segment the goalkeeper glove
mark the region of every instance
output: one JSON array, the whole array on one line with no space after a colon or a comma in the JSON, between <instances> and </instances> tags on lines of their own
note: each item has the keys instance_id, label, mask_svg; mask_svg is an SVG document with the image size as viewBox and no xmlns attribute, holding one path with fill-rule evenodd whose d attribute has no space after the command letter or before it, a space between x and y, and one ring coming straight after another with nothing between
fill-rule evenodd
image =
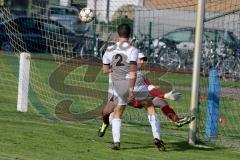
<instances>
[{"instance_id":1,"label":"goalkeeper glove","mask_svg":"<svg viewBox=\"0 0 240 160\"><path fill-rule=\"evenodd\" d=\"M175 101L179 100L181 98L182 94L178 92L176 92L173 90L169 92L164 94L164 98L167 99Z\"/></svg>"}]
</instances>

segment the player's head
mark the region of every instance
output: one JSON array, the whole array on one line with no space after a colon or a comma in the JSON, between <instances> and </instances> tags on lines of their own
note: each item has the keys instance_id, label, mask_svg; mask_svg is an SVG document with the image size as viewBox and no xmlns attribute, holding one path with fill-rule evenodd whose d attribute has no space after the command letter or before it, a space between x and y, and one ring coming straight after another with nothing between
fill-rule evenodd
<instances>
[{"instance_id":1,"label":"player's head","mask_svg":"<svg viewBox=\"0 0 240 160\"><path fill-rule=\"evenodd\" d=\"M120 38L129 38L131 34L131 29L129 25L127 24L120 24L117 29L118 34Z\"/></svg>"},{"instance_id":2,"label":"player's head","mask_svg":"<svg viewBox=\"0 0 240 160\"><path fill-rule=\"evenodd\" d=\"M138 69L141 69L146 61L147 61L147 57L142 53L140 52L138 55Z\"/></svg>"},{"instance_id":3,"label":"player's head","mask_svg":"<svg viewBox=\"0 0 240 160\"><path fill-rule=\"evenodd\" d=\"M138 59L144 61L144 62L147 61L147 57L142 53L140 53L142 52L138 53Z\"/></svg>"}]
</instances>

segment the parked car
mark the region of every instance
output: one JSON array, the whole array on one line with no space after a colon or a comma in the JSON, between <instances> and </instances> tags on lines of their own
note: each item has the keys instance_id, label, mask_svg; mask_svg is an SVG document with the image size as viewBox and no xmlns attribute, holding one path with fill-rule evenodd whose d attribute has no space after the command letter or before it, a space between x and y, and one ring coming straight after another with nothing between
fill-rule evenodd
<instances>
[{"instance_id":1,"label":"parked car","mask_svg":"<svg viewBox=\"0 0 240 160\"><path fill-rule=\"evenodd\" d=\"M67 29L75 31L79 31L84 30L84 26L86 25L81 24L79 17L79 13L80 11L74 6L67 6L51 5L47 5L46 8L46 16L51 20L59 22L61 24L67 28Z\"/></svg>"},{"instance_id":2,"label":"parked car","mask_svg":"<svg viewBox=\"0 0 240 160\"><path fill-rule=\"evenodd\" d=\"M180 28L173 31L169 32L154 40L153 41L153 45L155 49L153 56L156 60L154 61L165 64L164 63L168 64L170 61L174 60L178 62L178 68L188 69L192 68L194 45L195 37L195 28L188 27L186 28ZM202 51L203 57L208 58L210 57L206 57L210 49L214 49L217 56L225 56L239 52L239 41L233 33L233 32L229 31L211 28L205 28L203 32L203 47ZM169 56L169 59L164 58Z\"/></svg>"},{"instance_id":3,"label":"parked car","mask_svg":"<svg viewBox=\"0 0 240 160\"><path fill-rule=\"evenodd\" d=\"M195 28L189 27L185 28L180 28L165 34L159 38L161 40L159 41L166 39L172 41L174 41L176 44L178 49L183 50L188 50L193 51L194 47L195 33ZM226 45L229 49L230 48L234 50L238 49L239 41L233 33L233 32L225 30L210 28L204 28L203 37L203 42L208 41L212 41L215 45L217 48L221 43Z\"/></svg>"},{"instance_id":4,"label":"parked car","mask_svg":"<svg viewBox=\"0 0 240 160\"><path fill-rule=\"evenodd\" d=\"M30 52L35 52L42 53L49 52L53 53L74 52L80 52L82 46L86 40L90 40L92 43L94 39L92 36L82 34L78 34L70 30L69 30L59 23L48 19L35 18L31 17L19 17L7 22L0 23L0 46L1 50L6 51L12 52L17 50L20 51L24 51L25 48Z\"/></svg>"}]
</instances>

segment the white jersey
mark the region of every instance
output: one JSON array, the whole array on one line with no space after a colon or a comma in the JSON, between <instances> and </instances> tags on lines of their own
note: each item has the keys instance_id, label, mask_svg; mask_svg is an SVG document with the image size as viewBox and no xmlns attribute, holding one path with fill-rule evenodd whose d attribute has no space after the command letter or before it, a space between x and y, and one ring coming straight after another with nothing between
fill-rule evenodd
<instances>
[{"instance_id":1,"label":"white jersey","mask_svg":"<svg viewBox=\"0 0 240 160\"><path fill-rule=\"evenodd\" d=\"M134 87L134 91L137 92L139 91L140 92L145 90L146 88L144 76L143 72L140 70L138 70L137 73L137 77L136 82Z\"/></svg>"},{"instance_id":2,"label":"white jersey","mask_svg":"<svg viewBox=\"0 0 240 160\"><path fill-rule=\"evenodd\" d=\"M112 79L113 81L120 80L126 80L127 77L130 71L130 63L135 62L133 63L137 63L138 57L138 51L135 47L131 46L128 42L120 43L119 42L114 45L109 47L108 48L103 57L103 64L106 64L111 65L112 73L111 72Z\"/></svg>"},{"instance_id":3,"label":"white jersey","mask_svg":"<svg viewBox=\"0 0 240 160\"><path fill-rule=\"evenodd\" d=\"M145 83L145 80L144 75L142 71L143 70L138 70L137 73L137 77L136 82L134 88L134 95L136 100L145 100L149 98L151 98L151 96L149 92L148 87Z\"/></svg>"},{"instance_id":4,"label":"white jersey","mask_svg":"<svg viewBox=\"0 0 240 160\"><path fill-rule=\"evenodd\" d=\"M145 83L144 75L142 71L140 70L138 70L137 73L137 77L136 82L134 88L134 95L136 100L145 100L151 98L152 98L152 97L149 92L148 87ZM108 91L109 95L108 93L109 100L111 99L113 95L117 95L116 94L114 90L110 74L109 77L109 86Z\"/></svg>"}]
</instances>

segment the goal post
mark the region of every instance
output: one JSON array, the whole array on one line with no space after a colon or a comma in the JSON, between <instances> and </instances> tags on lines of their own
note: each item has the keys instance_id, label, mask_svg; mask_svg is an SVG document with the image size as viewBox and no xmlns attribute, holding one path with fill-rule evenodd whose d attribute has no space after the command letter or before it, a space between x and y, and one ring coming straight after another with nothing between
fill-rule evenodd
<instances>
[{"instance_id":1,"label":"goal post","mask_svg":"<svg viewBox=\"0 0 240 160\"><path fill-rule=\"evenodd\" d=\"M22 112L27 112L28 106L28 90L29 86L30 68L30 59L31 55L28 53L24 52L20 54L19 72L19 76L18 91L17 111Z\"/></svg>"},{"instance_id":2,"label":"goal post","mask_svg":"<svg viewBox=\"0 0 240 160\"><path fill-rule=\"evenodd\" d=\"M205 7L205 0L198 0L197 16L196 21L196 27L195 40L194 59L193 65L192 82L192 87L191 96L190 109L191 113L195 116L197 116L199 93L200 73L200 68L201 52L202 36L203 30L203 26L205 11L204 13ZM189 144L190 144L194 145L196 141L197 127L197 123L195 119L189 126L189 136L188 140Z\"/></svg>"}]
</instances>

